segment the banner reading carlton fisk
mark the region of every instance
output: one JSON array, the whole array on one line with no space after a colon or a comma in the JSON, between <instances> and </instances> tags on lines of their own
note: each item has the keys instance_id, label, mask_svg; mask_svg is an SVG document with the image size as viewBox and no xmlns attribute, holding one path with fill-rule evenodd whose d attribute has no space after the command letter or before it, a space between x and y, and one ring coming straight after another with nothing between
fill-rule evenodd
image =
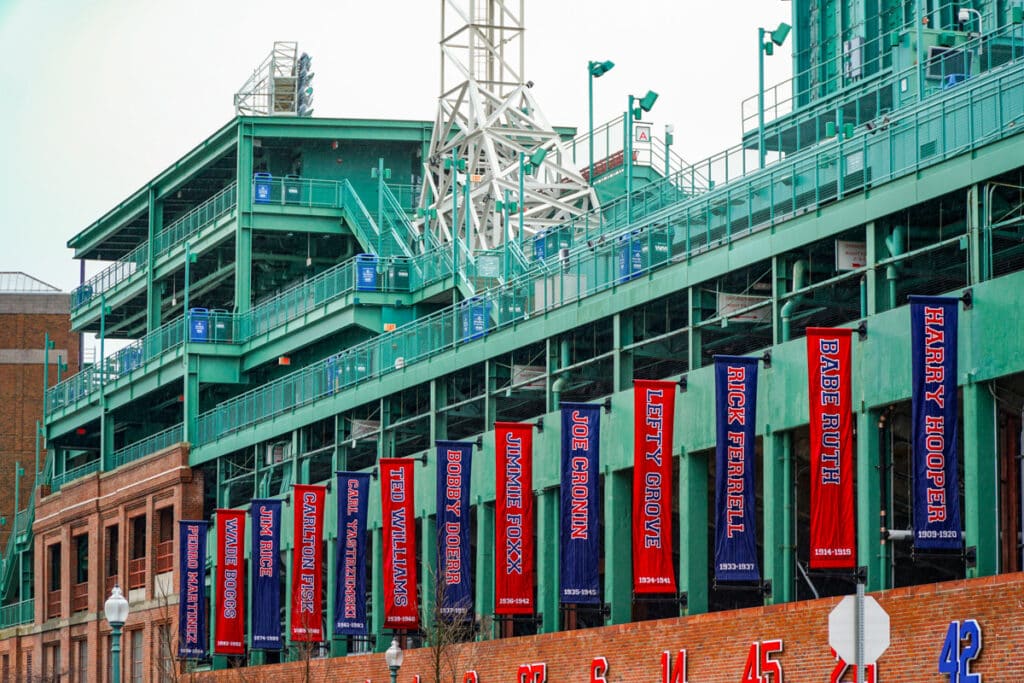
<instances>
[{"instance_id":1,"label":"banner reading carlton fisk","mask_svg":"<svg viewBox=\"0 0 1024 683\"><path fill-rule=\"evenodd\" d=\"M381 459L379 463L380 470L383 528L383 556L384 628L406 630L416 630L419 624L414 516L414 461L409 459Z\"/></svg>"},{"instance_id":2,"label":"banner reading carlton fisk","mask_svg":"<svg viewBox=\"0 0 1024 683\"><path fill-rule=\"evenodd\" d=\"M809 393L811 483L810 490L810 569L851 569L856 566L855 549L855 523L853 477L853 420L851 398L851 330L843 328L806 328Z\"/></svg>"},{"instance_id":3,"label":"banner reading carlton fisk","mask_svg":"<svg viewBox=\"0 0 1024 683\"><path fill-rule=\"evenodd\" d=\"M322 547L324 510L327 487L315 485L295 485L293 487L294 547L292 577L291 640L317 642L324 640L322 608Z\"/></svg>"},{"instance_id":4,"label":"banner reading carlton fisk","mask_svg":"<svg viewBox=\"0 0 1024 683\"><path fill-rule=\"evenodd\" d=\"M336 587L334 635L368 635L368 623L366 617L366 548L368 502L370 475L366 473L337 472L337 502Z\"/></svg>"},{"instance_id":5,"label":"banner reading carlton fisk","mask_svg":"<svg viewBox=\"0 0 1024 683\"><path fill-rule=\"evenodd\" d=\"M245 512L239 510L219 509L215 511L217 532L217 565L215 591L215 629L214 652L218 654L244 654L245 600L244 561Z\"/></svg>"},{"instance_id":6,"label":"banner reading carlton fisk","mask_svg":"<svg viewBox=\"0 0 1024 683\"><path fill-rule=\"evenodd\" d=\"M958 429L957 362L958 298L911 296L911 303L913 490L913 512L914 546L921 549L960 550L962 543L958 480Z\"/></svg>"},{"instance_id":7,"label":"banner reading carlton fisk","mask_svg":"<svg viewBox=\"0 0 1024 683\"><path fill-rule=\"evenodd\" d=\"M251 583L252 607L250 640L252 649L277 650L282 648L280 608L280 540L282 504L280 500L270 499L253 499L250 510L252 530L251 563Z\"/></svg>"},{"instance_id":8,"label":"banner reading carlton fisk","mask_svg":"<svg viewBox=\"0 0 1024 683\"><path fill-rule=\"evenodd\" d=\"M600 603L599 564L599 501L598 497L600 404L563 403L561 405L561 518L560 541L560 602L565 603Z\"/></svg>"},{"instance_id":9,"label":"banner reading carlton fisk","mask_svg":"<svg viewBox=\"0 0 1024 683\"><path fill-rule=\"evenodd\" d=\"M534 610L534 507L532 487L532 424L497 422L495 426L496 456L496 491L495 614L532 614Z\"/></svg>"},{"instance_id":10,"label":"banner reading carlton fisk","mask_svg":"<svg viewBox=\"0 0 1024 683\"><path fill-rule=\"evenodd\" d=\"M648 380L634 380L634 461L632 521L633 565L633 589L635 593L675 593L676 587L672 558L672 530L671 515L673 419L676 382Z\"/></svg>"},{"instance_id":11,"label":"banner reading carlton fisk","mask_svg":"<svg viewBox=\"0 0 1024 683\"><path fill-rule=\"evenodd\" d=\"M464 619L473 617L473 589L470 538L470 483L473 442L437 441L437 565L438 580L442 582L440 613L446 617Z\"/></svg>"},{"instance_id":12,"label":"banner reading carlton fisk","mask_svg":"<svg viewBox=\"0 0 1024 683\"><path fill-rule=\"evenodd\" d=\"M755 426L758 358L749 357L715 356L715 367L717 444L716 442L716 489L715 514L716 522L714 576L719 581L755 581L760 579L756 540L754 474Z\"/></svg>"},{"instance_id":13,"label":"banner reading carlton fisk","mask_svg":"<svg viewBox=\"0 0 1024 683\"><path fill-rule=\"evenodd\" d=\"M208 521L179 520L179 624L178 657L184 659L201 659L207 656L207 644L205 585L206 543Z\"/></svg>"}]
</instances>

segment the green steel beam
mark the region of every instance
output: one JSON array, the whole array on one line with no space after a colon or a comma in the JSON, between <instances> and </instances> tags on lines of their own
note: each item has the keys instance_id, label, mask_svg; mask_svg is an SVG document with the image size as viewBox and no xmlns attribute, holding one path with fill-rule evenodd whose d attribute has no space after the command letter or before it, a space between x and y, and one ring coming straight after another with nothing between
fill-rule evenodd
<instances>
[{"instance_id":1,"label":"green steel beam","mask_svg":"<svg viewBox=\"0 0 1024 683\"><path fill-rule=\"evenodd\" d=\"M235 314L248 312L252 304L252 231L253 211L250 180L253 173L252 159L253 153L254 123L244 120L239 124L237 150L237 170L236 177L239 181L238 204L238 219L236 224L235 237L234 309Z\"/></svg>"},{"instance_id":2,"label":"green steel beam","mask_svg":"<svg viewBox=\"0 0 1024 683\"><path fill-rule=\"evenodd\" d=\"M709 475L708 458L714 456L695 455L684 450L680 461L679 476L679 516L678 520L680 543L679 591L687 595L687 614L700 614L708 611L708 568L710 561L708 546L709 520L708 479ZM677 421L681 410L677 404Z\"/></svg>"},{"instance_id":3,"label":"green steel beam","mask_svg":"<svg viewBox=\"0 0 1024 683\"><path fill-rule=\"evenodd\" d=\"M559 593L559 489L549 488L541 491L536 495L537 539L537 549L547 549L535 554L537 564L536 609L542 620L539 633L552 633L560 630Z\"/></svg>"},{"instance_id":4,"label":"green steel beam","mask_svg":"<svg viewBox=\"0 0 1024 683\"><path fill-rule=\"evenodd\" d=\"M496 564L494 549L495 529L495 505L491 502L485 502L483 496L476 495L476 550L474 578L475 582L475 610L478 614L488 616L493 614L495 609L494 575ZM489 637L493 634L485 632L483 638ZM478 464L475 469L480 469Z\"/></svg>"},{"instance_id":5,"label":"green steel beam","mask_svg":"<svg viewBox=\"0 0 1024 683\"><path fill-rule=\"evenodd\" d=\"M161 323L161 309L162 295L160 283L155 280L153 266L155 257L154 250L154 237L163 229L163 203L157 197L157 191L156 187L151 187L148 194L148 226L146 282L146 297L147 305L146 328L147 332L157 329Z\"/></svg>"},{"instance_id":6,"label":"green steel beam","mask_svg":"<svg viewBox=\"0 0 1024 683\"><path fill-rule=\"evenodd\" d=\"M965 546L976 548L976 565L967 569L968 578L995 575L999 570L1000 544L999 506L995 504L1000 486L999 469L997 414L995 400L988 383L981 384L970 382L962 387L963 415L964 508Z\"/></svg>"},{"instance_id":7,"label":"green steel beam","mask_svg":"<svg viewBox=\"0 0 1024 683\"><path fill-rule=\"evenodd\" d=\"M606 621L607 625L626 623L632 620L632 565L626 552L632 545L631 509L632 499L632 480L626 471L613 471L607 463L603 468L604 474L604 492L602 513L604 520L604 545L606 557L618 555L618 561L604 562L604 602L610 604L610 614ZM602 431L602 442L610 441L609 429ZM610 448L621 447L621 438L618 443ZM608 447L602 447L602 453L608 453Z\"/></svg>"},{"instance_id":8,"label":"green steel beam","mask_svg":"<svg viewBox=\"0 0 1024 683\"><path fill-rule=\"evenodd\" d=\"M769 605L791 601L793 596L793 581L795 540L792 536L792 527L787 525L788 515L785 506L787 499L786 492L792 485L785 479L786 461L791 458L790 437L789 433L766 433L763 438L762 474L764 522L763 540L764 578L772 581L772 594L765 599ZM763 406L768 402L766 397L758 403Z\"/></svg>"},{"instance_id":9,"label":"green steel beam","mask_svg":"<svg viewBox=\"0 0 1024 683\"><path fill-rule=\"evenodd\" d=\"M854 382L854 397L856 428L856 473L857 565L867 567L867 591L877 591L891 588L888 569L888 544L881 541L879 530L882 524L879 512L881 508L881 477L889 475L881 470L878 421L881 414L877 411L868 411L863 408L863 388ZM854 345L854 355L859 355L859 345ZM857 401L857 393L861 394L861 400ZM891 508L886 518L891 519Z\"/></svg>"}]
</instances>

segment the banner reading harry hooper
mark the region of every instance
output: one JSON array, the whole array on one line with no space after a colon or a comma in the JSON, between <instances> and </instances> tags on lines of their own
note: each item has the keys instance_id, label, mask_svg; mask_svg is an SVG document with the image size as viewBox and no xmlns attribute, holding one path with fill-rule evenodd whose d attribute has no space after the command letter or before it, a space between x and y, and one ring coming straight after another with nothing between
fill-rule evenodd
<instances>
[{"instance_id":1,"label":"banner reading harry hooper","mask_svg":"<svg viewBox=\"0 0 1024 683\"><path fill-rule=\"evenodd\" d=\"M337 517L335 618L334 635L368 635L368 623L366 617L366 535L370 475L366 473L337 472Z\"/></svg>"},{"instance_id":2,"label":"banner reading harry hooper","mask_svg":"<svg viewBox=\"0 0 1024 683\"><path fill-rule=\"evenodd\" d=\"M240 510L219 509L215 511L217 531L217 562L215 598L215 628L214 651L219 654L244 654L245 604L244 553L245 512Z\"/></svg>"},{"instance_id":3,"label":"banner reading harry hooper","mask_svg":"<svg viewBox=\"0 0 1024 683\"><path fill-rule=\"evenodd\" d=\"M496 485L495 614L532 614L534 610L534 536L532 474L532 424L495 422L496 460Z\"/></svg>"},{"instance_id":4,"label":"banner reading harry hooper","mask_svg":"<svg viewBox=\"0 0 1024 683\"><path fill-rule=\"evenodd\" d=\"M561 519L560 542L560 603L600 603L598 522L599 518L598 482L599 468L599 423L601 406L597 404L567 403L561 404Z\"/></svg>"},{"instance_id":5,"label":"banner reading harry hooper","mask_svg":"<svg viewBox=\"0 0 1024 683\"><path fill-rule=\"evenodd\" d=\"M672 529L671 516L673 419L676 383L666 381L634 380L634 459L632 520L633 586L634 593L675 593L676 587L672 557Z\"/></svg>"},{"instance_id":6,"label":"banner reading harry hooper","mask_svg":"<svg viewBox=\"0 0 1024 683\"><path fill-rule=\"evenodd\" d=\"M205 579L207 521L179 520L179 624L178 657L184 659L200 659L205 658L207 651Z\"/></svg>"},{"instance_id":7,"label":"banner reading harry hooper","mask_svg":"<svg viewBox=\"0 0 1024 683\"><path fill-rule=\"evenodd\" d=\"M757 370L758 358L715 355L716 413L717 437L716 443L715 512L716 521L714 573L716 579L722 581L755 581L760 579L757 555L755 516L754 463Z\"/></svg>"},{"instance_id":8,"label":"banner reading harry hooper","mask_svg":"<svg viewBox=\"0 0 1024 683\"><path fill-rule=\"evenodd\" d=\"M379 460L382 505L383 541L384 628L406 630L416 630L419 626L419 619L413 497L414 489L414 461L410 459L391 459Z\"/></svg>"},{"instance_id":9,"label":"banner reading harry hooper","mask_svg":"<svg viewBox=\"0 0 1024 683\"><path fill-rule=\"evenodd\" d=\"M913 505L914 547L921 549L959 550L962 546L958 478L958 426L957 366L958 298L911 296L912 395Z\"/></svg>"},{"instance_id":10,"label":"banner reading harry hooper","mask_svg":"<svg viewBox=\"0 0 1024 683\"><path fill-rule=\"evenodd\" d=\"M473 442L437 441L437 580L442 583L440 613L446 617L473 618L473 589L470 538L470 483Z\"/></svg>"},{"instance_id":11,"label":"banner reading harry hooper","mask_svg":"<svg viewBox=\"0 0 1024 683\"><path fill-rule=\"evenodd\" d=\"M251 583L252 607L250 640L252 649L279 650L282 646L280 610L280 533L282 504L280 500L270 499L253 499L250 510L252 530L251 563Z\"/></svg>"},{"instance_id":12,"label":"banner reading harry hooper","mask_svg":"<svg viewBox=\"0 0 1024 683\"><path fill-rule=\"evenodd\" d=\"M295 484L293 488L294 548L292 577L291 641L318 642L324 640L322 608L322 559L323 517L326 494L326 487L322 486Z\"/></svg>"},{"instance_id":13,"label":"banner reading harry hooper","mask_svg":"<svg viewBox=\"0 0 1024 683\"><path fill-rule=\"evenodd\" d=\"M810 445L810 556L809 565L811 569L851 569L856 566L853 476L853 420L851 398L851 330L844 328L806 328L809 389Z\"/></svg>"}]
</instances>

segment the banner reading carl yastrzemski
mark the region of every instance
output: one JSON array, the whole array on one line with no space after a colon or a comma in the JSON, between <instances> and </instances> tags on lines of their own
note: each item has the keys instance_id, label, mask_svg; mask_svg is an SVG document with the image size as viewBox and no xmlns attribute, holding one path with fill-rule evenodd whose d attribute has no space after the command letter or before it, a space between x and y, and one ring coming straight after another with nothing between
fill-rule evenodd
<instances>
[{"instance_id":1,"label":"banner reading carl yastrzemski","mask_svg":"<svg viewBox=\"0 0 1024 683\"><path fill-rule=\"evenodd\" d=\"M207 521L179 520L179 556L180 578L179 591L179 624L178 657L184 659L201 659L206 657L207 647L205 583Z\"/></svg>"},{"instance_id":2,"label":"banner reading carl yastrzemski","mask_svg":"<svg viewBox=\"0 0 1024 683\"><path fill-rule=\"evenodd\" d=\"M368 502L370 475L365 473L337 472L337 485L336 592L334 634L338 636L346 635L363 636L368 634L368 623L366 617L366 546Z\"/></svg>"},{"instance_id":3,"label":"banner reading carl yastrzemski","mask_svg":"<svg viewBox=\"0 0 1024 683\"><path fill-rule=\"evenodd\" d=\"M601 594L599 580L599 502L598 497L600 404L563 403L561 405L561 519L560 542L560 602L565 603L599 603Z\"/></svg>"},{"instance_id":4,"label":"banner reading carl yastrzemski","mask_svg":"<svg viewBox=\"0 0 1024 683\"><path fill-rule=\"evenodd\" d=\"M280 608L280 540L282 502L275 499L253 499L250 510L252 531L251 570L252 611L250 640L252 649L277 650L282 648Z\"/></svg>"}]
</instances>

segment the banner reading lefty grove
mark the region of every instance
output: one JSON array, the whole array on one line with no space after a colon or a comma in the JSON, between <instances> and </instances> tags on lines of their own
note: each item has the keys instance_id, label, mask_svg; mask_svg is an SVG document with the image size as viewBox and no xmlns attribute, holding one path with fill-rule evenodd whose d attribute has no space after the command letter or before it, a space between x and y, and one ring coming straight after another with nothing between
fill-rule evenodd
<instances>
[{"instance_id":1,"label":"banner reading lefty grove","mask_svg":"<svg viewBox=\"0 0 1024 683\"><path fill-rule=\"evenodd\" d=\"M912 397L913 491L914 548L934 550L958 550L962 547L958 478L958 425L957 366L958 298L911 296Z\"/></svg>"},{"instance_id":2,"label":"banner reading lefty grove","mask_svg":"<svg viewBox=\"0 0 1024 683\"><path fill-rule=\"evenodd\" d=\"M410 459L393 458L379 460L382 507L383 541L384 629L414 630L419 627L419 620L413 496L414 492L414 461Z\"/></svg>"},{"instance_id":3,"label":"banner reading lefty grove","mask_svg":"<svg viewBox=\"0 0 1024 683\"><path fill-rule=\"evenodd\" d=\"M632 516L633 586L634 593L676 593L675 574L672 559L672 529L671 516L673 419L676 383L666 381L634 380L634 456Z\"/></svg>"},{"instance_id":4,"label":"banner reading lefty grove","mask_svg":"<svg viewBox=\"0 0 1024 683\"><path fill-rule=\"evenodd\" d=\"M437 581L442 582L440 613L446 617L464 620L473 616L473 590L470 537L470 485L473 442L437 441Z\"/></svg>"},{"instance_id":5,"label":"banner reading lefty grove","mask_svg":"<svg viewBox=\"0 0 1024 683\"><path fill-rule=\"evenodd\" d=\"M179 624L178 657L184 659L201 659L206 657L207 651L205 580L207 521L179 520Z\"/></svg>"},{"instance_id":6,"label":"banner reading lefty grove","mask_svg":"<svg viewBox=\"0 0 1024 683\"><path fill-rule=\"evenodd\" d=\"M337 472L337 483L336 595L334 634L362 636L368 634L368 623L366 617L366 544L368 503L370 475L365 473Z\"/></svg>"},{"instance_id":7,"label":"banner reading lefty grove","mask_svg":"<svg viewBox=\"0 0 1024 683\"><path fill-rule=\"evenodd\" d=\"M275 499L253 499L250 510L252 530L251 565L251 577L252 608L250 641L252 649L277 650L282 648L280 605L280 538L282 502Z\"/></svg>"},{"instance_id":8,"label":"banner reading lefty grove","mask_svg":"<svg viewBox=\"0 0 1024 683\"><path fill-rule=\"evenodd\" d=\"M495 614L532 614L534 610L534 508L532 485L532 424L499 422L494 424L496 449L496 485Z\"/></svg>"},{"instance_id":9,"label":"banner reading lefty grove","mask_svg":"<svg viewBox=\"0 0 1024 683\"><path fill-rule=\"evenodd\" d=\"M717 439L716 447L715 508L716 524L714 574L718 581L755 581L760 579L757 551L755 513L754 468L755 426L758 358L715 355L716 413Z\"/></svg>"},{"instance_id":10,"label":"banner reading lefty grove","mask_svg":"<svg viewBox=\"0 0 1024 683\"><path fill-rule=\"evenodd\" d=\"M853 422L851 398L851 330L843 328L806 328L809 392L810 438L810 554L809 565L811 569L852 569L856 566L853 473Z\"/></svg>"},{"instance_id":11,"label":"banner reading lefty grove","mask_svg":"<svg viewBox=\"0 0 1024 683\"><path fill-rule=\"evenodd\" d=\"M560 542L560 603L599 603L601 595L599 577L599 501L598 497L599 455L599 423L601 406L597 404L567 403L561 404L561 519Z\"/></svg>"},{"instance_id":12,"label":"banner reading lefty grove","mask_svg":"<svg viewBox=\"0 0 1024 683\"><path fill-rule=\"evenodd\" d=\"M245 602L244 559L245 512L240 510L219 509L215 511L217 532L217 563L215 601L215 629L214 652L218 654L244 654Z\"/></svg>"},{"instance_id":13,"label":"banner reading lefty grove","mask_svg":"<svg viewBox=\"0 0 1024 683\"><path fill-rule=\"evenodd\" d=\"M293 488L294 548L292 577L291 641L318 642L324 640L322 605L322 548L324 509L327 488L323 486L295 484Z\"/></svg>"}]
</instances>

